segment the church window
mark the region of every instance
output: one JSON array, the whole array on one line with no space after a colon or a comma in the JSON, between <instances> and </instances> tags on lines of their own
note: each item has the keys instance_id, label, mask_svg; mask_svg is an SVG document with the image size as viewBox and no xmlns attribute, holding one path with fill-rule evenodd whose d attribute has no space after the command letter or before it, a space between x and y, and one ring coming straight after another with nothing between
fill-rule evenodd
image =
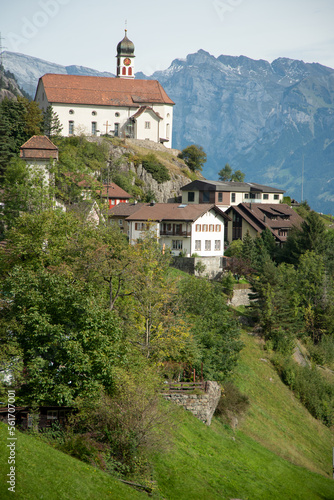
<instances>
[{"instance_id":1,"label":"church window","mask_svg":"<svg viewBox=\"0 0 334 500\"><path fill-rule=\"evenodd\" d=\"M74 133L74 121L69 121L69 135L73 135Z\"/></svg>"},{"instance_id":2,"label":"church window","mask_svg":"<svg viewBox=\"0 0 334 500\"><path fill-rule=\"evenodd\" d=\"M96 135L97 129L97 122L92 122L91 125L91 131L92 135Z\"/></svg>"},{"instance_id":3,"label":"church window","mask_svg":"<svg viewBox=\"0 0 334 500\"><path fill-rule=\"evenodd\" d=\"M130 66L128 69L128 76L132 76L132 69Z\"/></svg>"},{"instance_id":4,"label":"church window","mask_svg":"<svg viewBox=\"0 0 334 500\"><path fill-rule=\"evenodd\" d=\"M74 114L74 110L72 109L70 109L69 112L69 114Z\"/></svg>"},{"instance_id":5,"label":"church window","mask_svg":"<svg viewBox=\"0 0 334 500\"><path fill-rule=\"evenodd\" d=\"M171 117L170 116L170 113L167 113L167 118Z\"/></svg>"},{"instance_id":6,"label":"church window","mask_svg":"<svg viewBox=\"0 0 334 500\"><path fill-rule=\"evenodd\" d=\"M122 75L125 76L126 76L126 67L123 67L122 70Z\"/></svg>"},{"instance_id":7,"label":"church window","mask_svg":"<svg viewBox=\"0 0 334 500\"><path fill-rule=\"evenodd\" d=\"M117 137L118 137L119 133L119 123L115 123L114 126L114 136Z\"/></svg>"},{"instance_id":8,"label":"church window","mask_svg":"<svg viewBox=\"0 0 334 500\"><path fill-rule=\"evenodd\" d=\"M120 115L119 111L118 113L117 111L115 114L116 117L119 117Z\"/></svg>"},{"instance_id":9,"label":"church window","mask_svg":"<svg viewBox=\"0 0 334 500\"><path fill-rule=\"evenodd\" d=\"M97 115L97 112L96 111L92 111L92 115L95 116Z\"/></svg>"},{"instance_id":10,"label":"church window","mask_svg":"<svg viewBox=\"0 0 334 500\"><path fill-rule=\"evenodd\" d=\"M166 125L166 138L169 139L170 137L170 125L168 122Z\"/></svg>"},{"instance_id":11,"label":"church window","mask_svg":"<svg viewBox=\"0 0 334 500\"><path fill-rule=\"evenodd\" d=\"M151 122L147 121L145 123L145 129L150 129L151 127Z\"/></svg>"}]
</instances>

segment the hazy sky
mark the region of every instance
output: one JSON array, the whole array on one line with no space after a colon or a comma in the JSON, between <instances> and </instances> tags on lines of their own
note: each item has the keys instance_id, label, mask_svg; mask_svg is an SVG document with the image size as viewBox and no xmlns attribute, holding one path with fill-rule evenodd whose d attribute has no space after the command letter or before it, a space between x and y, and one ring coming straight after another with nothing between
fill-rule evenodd
<instances>
[{"instance_id":1,"label":"hazy sky","mask_svg":"<svg viewBox=\"0 0 334 500\"><path fill-rule=\"evenodd\" d=\"M103 71L115 72L116 45L124 36L125 19L127 21L128 35L135 45L135 69L149 75L158 70L168 68L174 58L181 58L202 48L215 56L224 55L244 55L254 59L263 59L271 61L278 57L285 57L323 64L334 68L334 0L135 0L15 0L7 1L1 0L0 15L0 31L2 38L2 47L10 51L19 52L64 65L77 64Z\"/></svg>"}]
</instances>

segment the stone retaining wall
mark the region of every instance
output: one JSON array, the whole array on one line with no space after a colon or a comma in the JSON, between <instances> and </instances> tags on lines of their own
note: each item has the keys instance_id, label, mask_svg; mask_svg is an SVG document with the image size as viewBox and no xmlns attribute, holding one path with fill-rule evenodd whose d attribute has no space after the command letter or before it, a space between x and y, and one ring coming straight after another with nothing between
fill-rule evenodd
<instances>
[{"instance_id":1,"label":"stone retaining wall","mask_svg":"<svg viewBox=\"0 0 334 500\"><path fill-rule=\"evenodd\" d=\"M207 391L203 394L188 394L185 392L181 393L179 392L163 394L163 397L167 400L175 403L183 407L188 411L192 412L196 417L204 423L209 426L211 423L212 418L219 401L221 394L221 390L218 383L209 381L207 383Z\"/></svg>"}]
</instances>

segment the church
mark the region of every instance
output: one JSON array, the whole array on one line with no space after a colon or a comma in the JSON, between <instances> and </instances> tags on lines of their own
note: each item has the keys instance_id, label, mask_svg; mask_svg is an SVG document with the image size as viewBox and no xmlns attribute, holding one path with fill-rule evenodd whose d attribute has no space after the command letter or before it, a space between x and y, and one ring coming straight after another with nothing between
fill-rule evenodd
<instances>
[{"instance_id":1,"label":"church","mask_svg":"<svg viewBox=\"0 0 334 500\"><path fill-rule=\"evenodd\" d=\"M69 136L82 134L96 136L107 134L114 137L148 140L164 144L168 149L172 147L173 108L174 104L158 81L154 80L136 80L134 73L135 48L133 42L127 38L127 29L124 37L117 45L116 68L116 78L106 77L53 74L46 74L39 79L35 100L44 112L50 104L58 116L62 127L62 135Z\"/></svg>"}]
</instances>

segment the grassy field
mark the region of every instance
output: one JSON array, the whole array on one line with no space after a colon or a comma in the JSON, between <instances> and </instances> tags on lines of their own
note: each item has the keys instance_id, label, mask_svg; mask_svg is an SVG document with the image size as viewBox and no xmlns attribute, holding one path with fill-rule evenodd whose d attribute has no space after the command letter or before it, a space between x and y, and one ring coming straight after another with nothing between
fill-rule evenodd
<instances>
[{"instance_id":1,"label":"grassy field","mask_svg":"<svg viewBox=\"0 0 334 500\"><path fill-rule=\"evenodd\" d=\"M182 411L183 423L174 433L178 444L167 453L154 456L155 476L162 498L170 500L214 500L218 499L267 500L334 500L334 481L292 464L265 448L241 431L234 432L215 419L209 429L191 416Z\"/></svg>"},{"instance_id":2,"label":"grassy field","mask_svg":"<svg viewBox=\"0 0 334 500\"><path fill-rule=\"evenodd\" d=\"M239 428L245 433L270 450L297 465L305 467L315 472L332 477L332 448L334 444L334 437L333 432L311 416L279 378L260 342L250 335L244 334L242 339L245 344L236 374L235 381L240 390L250 398L251 406L246 418L241 421Z\"/></svg>"},{"instance_id":3,"label":"grassy field","mask_svg":"<svg viewBox=\"0 0 334 500\"><path fill-rule=\"evenodd\" d=\"M134 500L147 497L147 495L139 492L125 485L108 475L88 465L58 451L31 436L22 433L16 432L17 439L16 443L16 484L15 493L8 491L7 476L9 472L7 440L8 434L6 425L0 423L0 500L14 499L20 500L90 500L101 499Z\"/></svg>"}]
</instances>

